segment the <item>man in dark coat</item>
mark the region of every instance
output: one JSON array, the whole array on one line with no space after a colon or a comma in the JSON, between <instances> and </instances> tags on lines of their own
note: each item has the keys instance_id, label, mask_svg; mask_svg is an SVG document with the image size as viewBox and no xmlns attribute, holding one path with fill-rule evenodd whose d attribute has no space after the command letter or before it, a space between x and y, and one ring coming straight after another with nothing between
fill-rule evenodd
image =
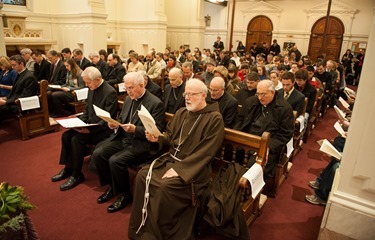
<instances>
[{"instance_id":1,"label":"man in dark coat","mask_svg":"<svg viewBox=\"0 0 375 240\"><path fill-rule=\"evenodd\" d=\"M185 84L182 79L183 74L181 69L177 68L172 68L169 73L169 82L171 83L165 86L164 95L164 102L165 110L166 112L174 114L178 109L185 106L185 100L182 95L184 93L185 89Z\"/></svg>"},{"instance_id":2,"label":"man in dark coat","mask_svg":"<svg viewBox=\"0 0 375 240\"><path fill-rule=\"evenodd\" d=\"M84 70L88 67L92 65L90 61L85 57L84 56L82 50L78 48L73 50L73 57L79 67L83 70Z\"/></svg>"},{"instance_id":3,"label":"man in dark coat","mask_svg":"<svg viewBox=\"0 0 375 240\"><path fill-rule=\"evenodd\" d=\"M284 100L278 97L273 84L272 80L262 80L257 87L257 96L250 97L246 100L237 116L234 129L260 136L266 131L270 133L271 137L268 145L269 151L268 161L265 167L265 179L273 177L281 151L285 145L289 142L293 135L294 129L294 120L293 111L290 105Z\"/></svg>"},{"instance_id":4,"label":"man in dark coat","mask_svg":"<svg viewBox=\"0 0 375 240\"><path fill-rule=\"evenodd\" d=\"M59 181L68 178L68 180L59 187L61 191L72 189L85 180L84 176L81 172L84 158L87 152L87 144L91 145L95 145L109 136L111 132L107 125L107 123L96 115L93 106L94 105L110 113L111 117L115 117L117 110L117 95L115 90L101 78L99 70L92 66L85 69L82 74L82 77L89 89L86 109L83 114L79 118L84 122L90 124L99 124L94 126L70 129L62 134L62 145L59 163L65 166L59 173L52 177L52 182Z\"/></svg>"},{"instance_id":5,"label":"man in dark coat","mask_svg":"<svg viewBox=\"0 0 375 240\"><path fill-rule=\"evenodd\" d=\"M44 59L42 55L39 51L35 51L33 52L32 53L32 58L33 58L35 62L34 67L34 75L37 79L39 81L44 80L48 80L48 78L50 74L51 63Z\"/></svg>"},{"instance_id":6,"label":"man in dark coat","mask_svg":"<svg viewBox=\"0 0 375 240\"><path fill-rule=\"evenodd\" d=\"M280 49L280 45L278 44L276 38L275 40L274 38L273 43L270 47L270 52L273 56L277 56L281 51Z\"/></svg>"},{"instance_id":7,"label":"man in dark coat","mask_svg":"<svg viewBox=\"0 0 375 240\"><path fill-rule=\"evenodd\" d=\"M238 106L238 101L231 95L226 92L225 91L225 82L223 78L219 77L214 77L211 82L209 88L209 93L210 93L207 97L207 101L208 103L213 102L218 102L220 112L223 118L225 127L229 128L233 128L236 117Z\"/></svg>"},{"instance_id":8,"label":"man in dark coat","mask_svg":"<svg viewBox=\"0 0 375 240\"><path fill-rule=\"evenodd\" d=\"M307 120L309 115L310 115L314 105L316 97L317 90L308 82L308 74L307 70L303 70L299 69L295 74L295 78L296 82L294 86L297 90L304 94L305 97L308 98L308 102L306 108L306 112L305 117Z\"/></svg>"},{"instance_id":9,"label":"man in dark coat","mask_svg":"<svg viewBox=\"0 0 375 240\"><path fill-rule=\"evenodd\" d=\"M10 62L13 69L18 73L18 77L17 77L13 86L9 94L5 97L0 98L0 119L10 114L14 114L18 113L19 109L18 105L14 101L19 98L34 96L38 94L38 83L35 77L25 66L26 62L21 55L15 55L10 58Z\"/></svg>"},{"instance_id":10,"label":"man in dark coat","mask_svg":"<svg viewBox=\"0 0 375 240\"><path fill-rule=\"evenodd\" d=\"M248 98L255 95L257 86L260 80L259 75L255 72L251 72L247 75L247 79L245 80L246 84L246 87L242 87L238 92L236 96L239 105L243 105L243 104L247 98Z\"/></svg>"},{"instance_id":11,"label":"man in dark coat","mask_svg":"<svg viewBox=\"0 0 375 240\"><path fill-rule=\"evenodd\" d=\"M156 151L168 147L168 151L149 165L144 166L138 173L136 179L135 194L128 231L129 239L193 239L193 227L197 210L196 201L206 189L211 179L211 167L210 163L220 147L224 137L224 124L216 102L208 106L205 100L207 96L207 88L201 80L192 79L187 82L184 94L186 102L186 108L179 109L168 124L166 132L161 136L156 136L146 132L146 137L152 144L150 150Z\"/></svg>"},{"instance_id":12,"label":"man in dark coat","mask_svg":"<svg viewBox=\"0 0 375 240\"><path fill-rule=\"evenodd\" d=\"M96 146L91 158L96 166L98 172L101 185L109 185L108 190L97 199L98 204L106 202L115 195L119 195L116 201L107 208L108 213L116 212L124 208L132 202L132 195L130 189L128 167L136 167L153 159L157 153L152 153L148 150L150 145L145 136L145 128L138 115L138 111L143 107L146 108L153 118L158 129L163 132L165 124L165 113L163 103L155 96L146 90L144 84L144 79L140 72L130 72L124 78L126 90L128 95L125 100L123 107L118 119L120 124L115 124L109 123L109 127L116 130L110 137Z\"/></svg>"},{"instance_id":13,"label":"man in dark coat","mask_svg":"<svg viewBox=\"0 0 375 240\"><path fill-rule=\"evenodd\" d=\"M157 97L162 101L163 101L163 93L161 87L157 84L150 80L145 71L140 71L144 79L145 88L151 93Z\"/></svg>"},{"instance_id":14,"label":"man in dark coat","mask_svg":"<svg viewBox=\"0 0 375 240\"><path fill-rule=\"evenodd\" d=\"M223 49L224 51L224 44L221 40L221 38L222 37L218 36L216 41L214 43L213 47L214 51L221 52Z\"/></svg>"},{"instance_id":15,"label":"man in dark coat","mask_svg":"<svg viewBox=\"0 0 375 240\"><path fill-rule=\"evenodd\" d=\"M300 92L294 88L295 81L295 77L293 73L291 72L285 72L282 76L282 81L283 88L279 90L278 89L279 97L286 100L291 106L293 110L297 112L297 117L301 115L303 111L304 107L304 102L305 96Z\"/></svg>"},{"instance_id":16,"label":"man in dark coat","mask_svg":"<svg viewBox=\"0 0 375 240\"><path fill-rule=\"evenodd\" d=\"M49 50L46 55L49 61L51 62L49 78L48 79L49 84L60 85L62 85L66 83L66 76L67 72L66 68L63 63L58 54L55 50Z\"/></svg>"},{"instance_id":17,"label":"man in dark coat","mask_svg":"<svg viewBox=\"0 0 375 240\"><path fill-rule=\"evenodd\" d=\"M109 66L108 65L105 61L101 59L99 53L97 52L93 52L89 54L90 61L91 59L92 66L96 67L100 72L103 77L105 75L107 70Z\"/></svg>"},{"instance_id":18,"label":"man in dark coat","mask_svg":"<svg viewBox=\"0 0 375 240\"><path fill-rule=\"evenodd\" d=\"M121 61L120 57L116 54L109 54L108 57L108 64L109 66L106 73L103 77L110 85L114 86L114 85L122 82L123 80L123 78L126 73L126 71L121 62Z\"/></svg>"}]
</instances>

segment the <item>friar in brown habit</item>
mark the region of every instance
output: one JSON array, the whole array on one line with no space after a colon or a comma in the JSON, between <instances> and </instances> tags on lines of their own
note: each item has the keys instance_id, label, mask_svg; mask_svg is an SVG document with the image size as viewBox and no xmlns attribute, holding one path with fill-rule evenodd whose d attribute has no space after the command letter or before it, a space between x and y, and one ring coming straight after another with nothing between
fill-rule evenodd
<instances>
[{"instance_id":1,"label":"friar in brown habit","mask_svg":"<svg viewBox=\"0 0 375 240\"><path fill-rule=\"evenodd\" d=\"M205 101L207 94L207 88L202 81L195 79L187 81L184 94L186 107L180 108L168 124L166 133L159 137L152 135L146 131L146 137L150 142L154 142L153 146L158 150L167 146L170 150L159 158L142 168L137 174L134 198L129 226L129 239L191 239L193 235L193 227L197 209L196 201L202 194L207 187L211 177L211 161L220 147L224 137L224 124L217 103L209 105Z\"/></svg>"}]
</instances>

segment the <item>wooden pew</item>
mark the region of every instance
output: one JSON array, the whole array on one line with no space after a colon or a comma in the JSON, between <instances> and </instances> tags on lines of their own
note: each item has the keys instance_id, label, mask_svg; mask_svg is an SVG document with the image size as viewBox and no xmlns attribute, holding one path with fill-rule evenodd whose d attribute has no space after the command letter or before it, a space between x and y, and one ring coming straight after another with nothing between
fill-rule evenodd
<instances>
[{"instance_id":1,"label":"wooden pew","mask_svg":"<svg viewBox=\"0 0 375 240\"><path fill-rule=\"evenodd\" d=\"M310 136L313 128L315 127L319 120L320 119L323 101L324 96L325 86L326 83L323 83L323 91L321 91L318 89L317 88L317 93L316 100L314 104L313 110L311 112L306 129L306 132L304 137L304 141L306 144L308 136Z\"/></svg>"},{"instance_id":2,"label":"wooden pew","mask_svg":"<svg viewBox=\"0 0 375 240\"><path fill-rule=\"evenodd\" d=\"M85 111L86 107L87 103L86 105L86 100L84 100L78 101L76 92L74 91L72 91L73 96L74 94L75 100L74 102L70 102L69 105L72 110L72 113L75 114L80 113Z\"/></svg>"},{"instance_id":3,"label":"wooden pew","mask_svg":"<svg viewBox=\"0 0 375 240\"><path fill-rule=\"evenodd\" d=\"M17 116L19 120L21 130L22 140L26 140L35 135L55 131L55 132L59 131L60 127L57 123L52 125L50 121L48 108L47 93L48 82L46 80L42 80L39 84L39 94L40 108L24 111L20 111ZM16 103L19 104L19 100L16 100ZM20 104L19 107L21 109Z\"/></svg>"}]
</instances>

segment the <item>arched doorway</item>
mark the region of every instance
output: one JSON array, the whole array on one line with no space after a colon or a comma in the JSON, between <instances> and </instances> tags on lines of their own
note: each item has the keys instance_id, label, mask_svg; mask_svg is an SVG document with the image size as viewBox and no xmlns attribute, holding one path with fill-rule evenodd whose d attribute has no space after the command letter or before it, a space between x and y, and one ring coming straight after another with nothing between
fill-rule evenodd
<instances>
[{"instance_id":1,"label":"arched doorway","mask_svg":"<svg viewBox=\"0 0 375 240\"><path fill-rule=\"evenodd\" d=\"M269 46L271 45L272 37L273 25L271 21L268 17L264 16L257 16L251 20L248 25L247 32L246 45L246 49L249 53L251 47L255 41L259 46L261 46L263 42L266 42Z\"/></svg>"},{"instance_id":2,"label":"arched doorway","mask_svg":"<svg viewBox=\"0 0 375 240\"><path fill-rule=\"evenodd\" d=\"M340 59L340 53L343 39L344 29L345 31L342 21L335 17L330 17L328 25L327 33L324 44L322 45L323 41L323 37L326 20L325 17L316 21L312 28L311 33L308 54L314 62L317 60L317 56L323 54L325 60L336 60Z\"/></svg>"}]
</instances>

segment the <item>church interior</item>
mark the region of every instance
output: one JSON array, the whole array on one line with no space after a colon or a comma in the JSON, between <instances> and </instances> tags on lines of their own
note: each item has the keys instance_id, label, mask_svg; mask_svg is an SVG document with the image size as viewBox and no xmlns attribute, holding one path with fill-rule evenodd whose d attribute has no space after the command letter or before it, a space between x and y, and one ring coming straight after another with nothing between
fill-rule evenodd
<instances>
[{"instance_id":1,"label":"church interior","mask_svg":"<svg viewBox=\"0 0 375 240\"><path fill-rule=\"evenodd\" d=\"M111 0L66 0L62 1L34 0L13 1L1 0L0 5L0 56L13 56L25 48L45 54L52 49L58 52L65 48L81 49L85 57L89 59L89 54L104 49L126 61L131 50L145 57L150 51L164 52L166 48L172 51L179 50L182 46L186 49L214 49L214 43L219 36L226 51L235 52L240 42L244 44L247 53L254 43L271 45L275 39L285 54L295 45L303 56L308 55L314 63L320 58L340 62L346 51L350 49L354 56L365 50L365 57L359 82L350 87L356 91L355 105L353 109L345 148L342 153L341 164L336 172L331 191L325 206L309 205L303 198L295 202L297 194L305 196L310 188L306 185L329 163L329 157L320 153L317 141L323 138L331 140L338 136L333 126L337 120L337 115L331 106L314 127L310 139L301 145L300 152L294 157L292 169L285 176L276 196L260 197L263 207L249 227L250 238L257 239L375 239L375 164L371 150L375 131L372 120L375 116L375 99L370 90L375 88L371 64L375 59L375 0L188 0L143 0L133 1ZM130 215L130 207L117 214L108 214L96 204L95 198L104 189L99 186L97 176L87 170L89 157L85 157L84 170L87 181L72 191L61 192L50 181L50 177L58 168L57 163L60 151L62 127L50 127L47 133L30 137L21 136L18 120L0 122L0 182L7 181L12 184L23 186L31 201L36 200L37 209L28 212L41 239L127 239L127 231ZM221 236L211 234L197 239L226 239Z\"/></svg>"}]
</instances>

